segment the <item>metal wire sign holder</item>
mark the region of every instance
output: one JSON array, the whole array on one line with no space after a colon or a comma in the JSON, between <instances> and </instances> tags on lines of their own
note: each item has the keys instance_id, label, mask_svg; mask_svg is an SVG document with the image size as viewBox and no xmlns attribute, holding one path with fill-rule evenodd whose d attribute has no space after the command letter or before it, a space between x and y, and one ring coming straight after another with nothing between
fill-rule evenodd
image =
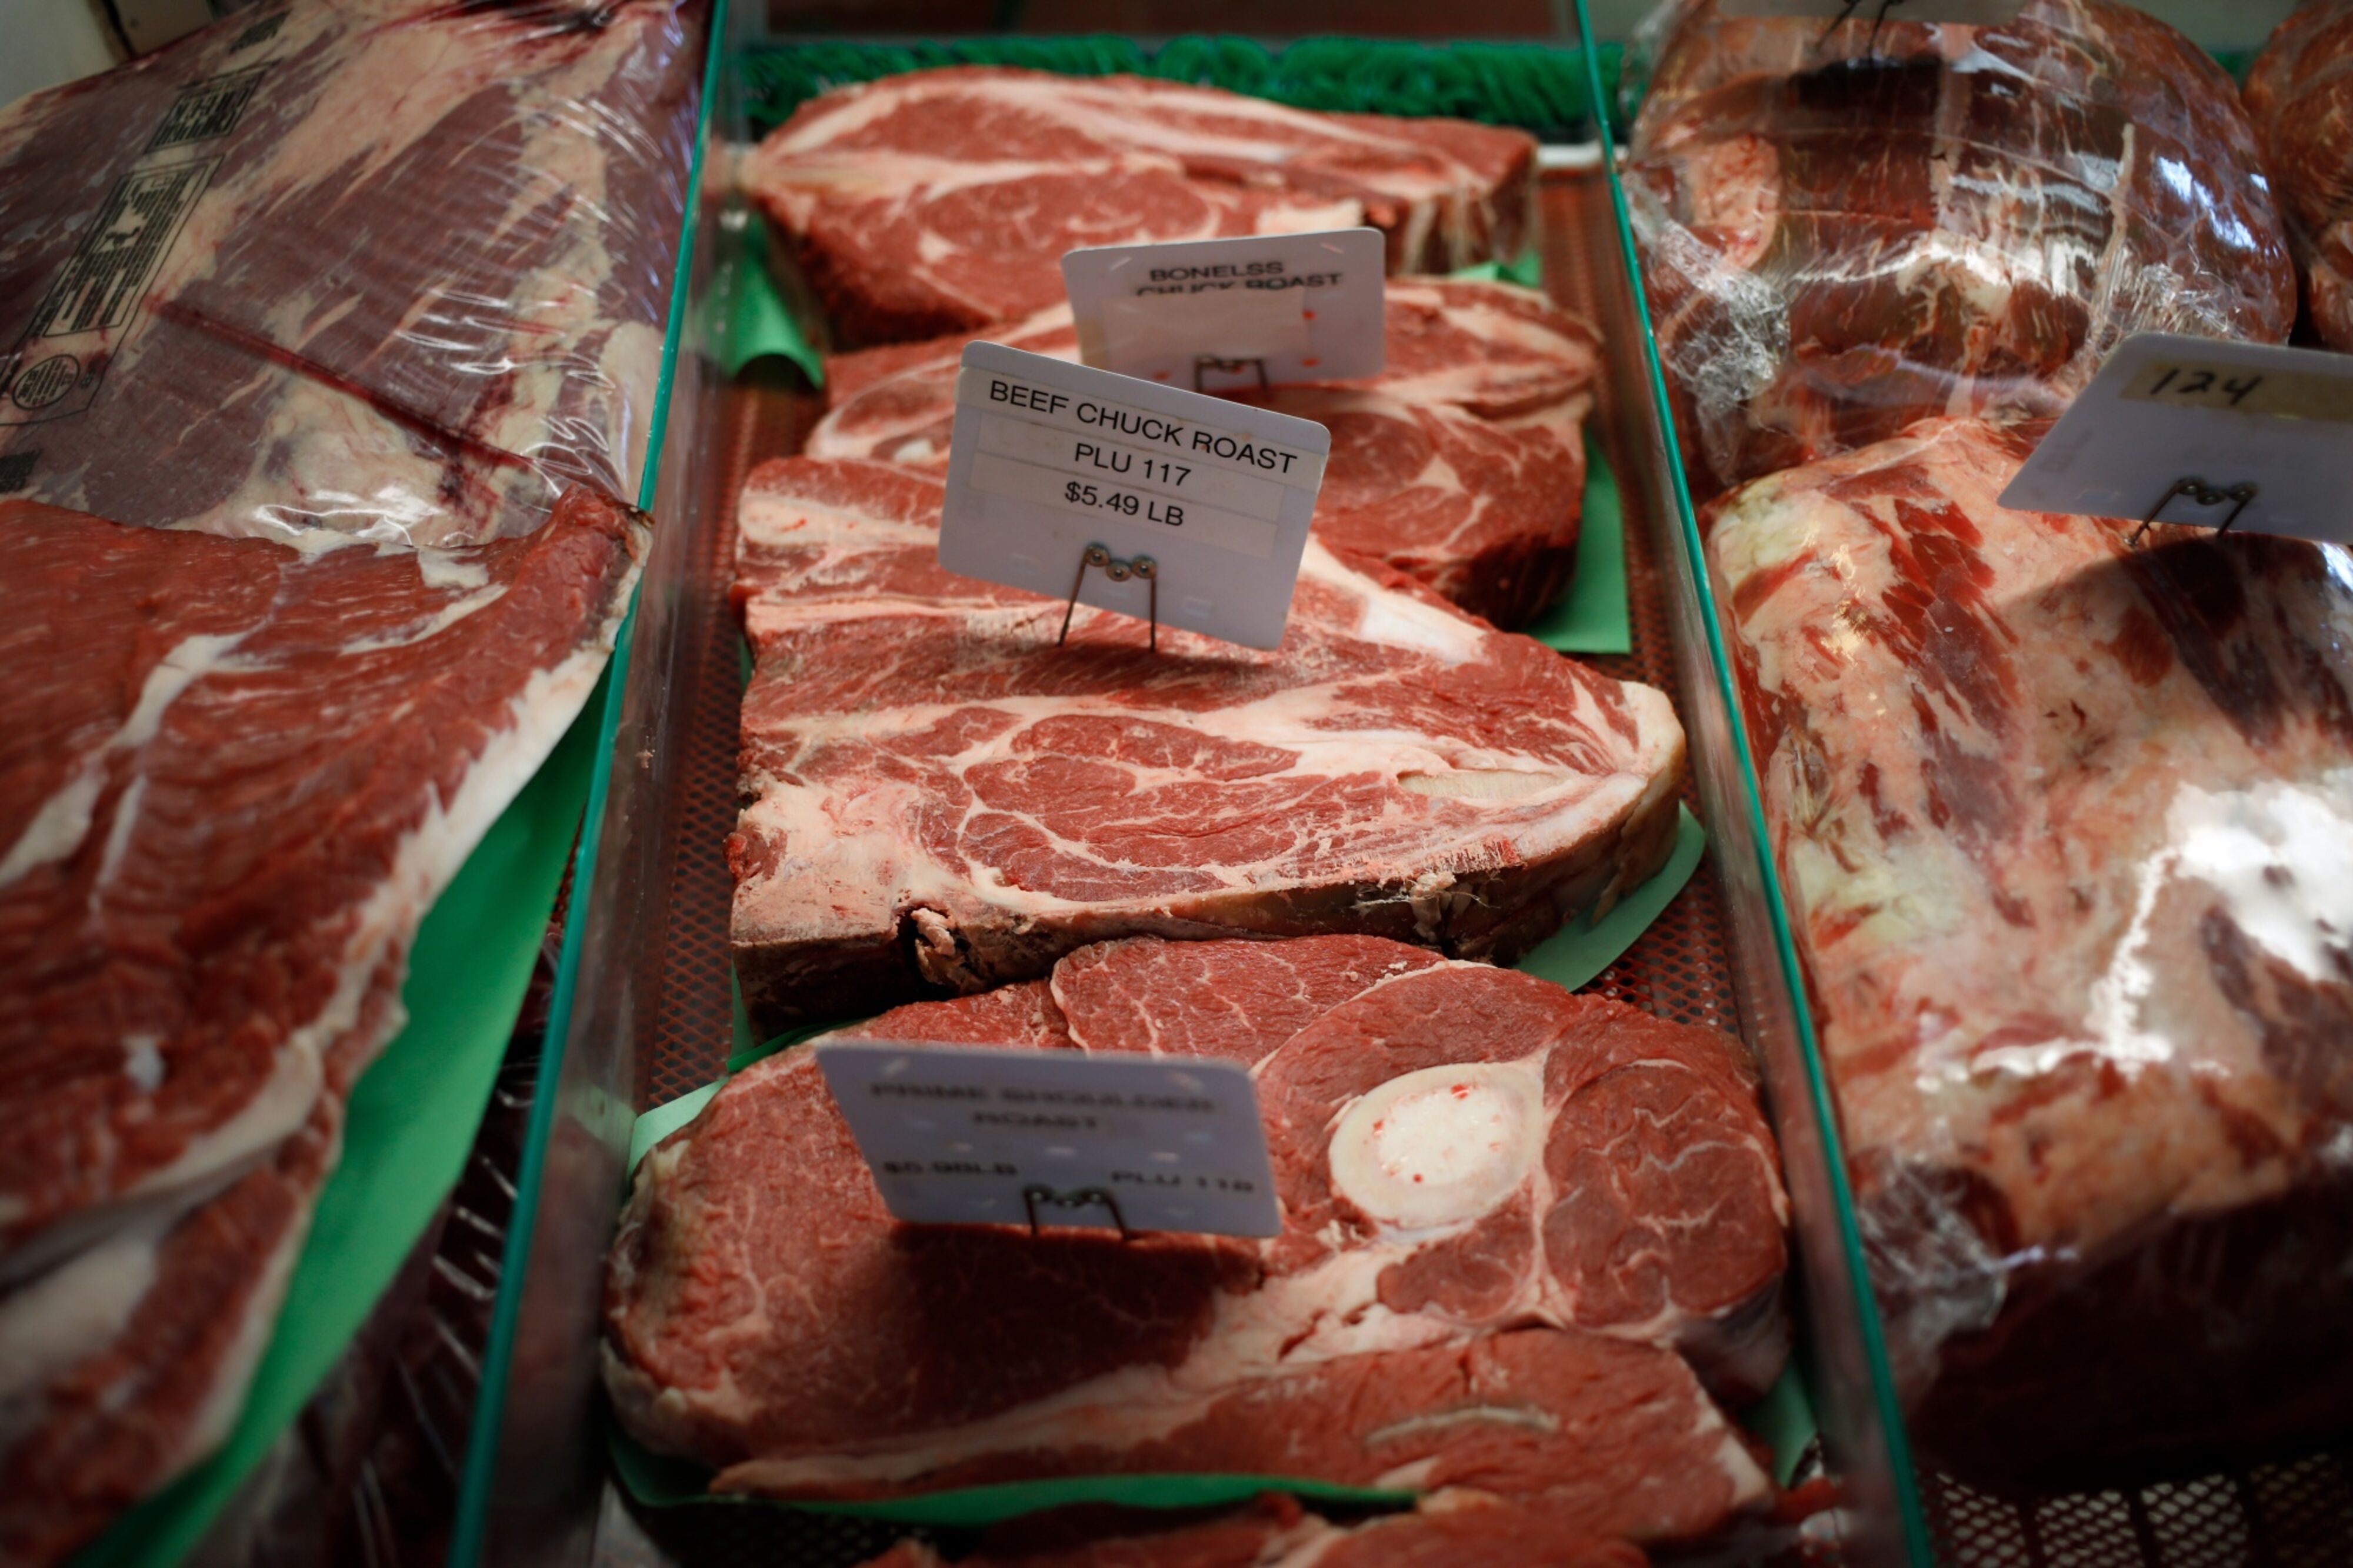
<instances>
[{"instance_id":1,"label":"metal wire sign holder","mask_svg":"<svg viewBox=\"0 0 2353 1568\"><path fill-rule=\"evenodd\" d=\"M1228 358L1207 354L1197 354L1194 361L1193 374L1193 391L1205 392L1202 383L1204 373L1212 372L1227 374L1238 374L1247 369L1254 369L1259 391L1270 391L1270 380L1263 358Z\"/></svg>"},{"instance_id":2,"label":"metal wire sign holder","mask_svg":"<svg viewBox=\"0 0 2353 1568\"><path fill-rule=\"evenodd\" d=\"M1118 1229L1122 1241L1133 1241L1134 1235L1125 1221L1115 1196L1105 1187L1086 1187L1061 1194L1044 1184L1025 1185L1022 1194L1030 1231L1034 1236L1040 1228L1039 1211L1040 1204L1065 1209L1083 1208L1099 1205L1108 1211Z\"/></svg>"},{"instance_id":3,"label":"metal wire sign holder","mask_svg":"<svg viewBox=\"0 0 2353 1568\"><path fill-rule=\"evenodd\" d=\"M1092 542L1085 548L1072 586L1056 646L1065 644L1087 570L1098 568L1114 584L1139 578L1148 584L1149 650L1157 653L1157 563L1150 555L1140 555L1123 561L1113 557L1106 546Z\"/></svg>"},{"instance_id":4,"label":"metal wire sign holder","mask_svg":"<svg viewBox=\"0 0 2353 1568\"><path fill-rule=\"evenodd\" d=\"M2231 502L2232 508L2216 531L2218 536L2227 533L2258 492L2258 485L2249 481L2228 487L2209 486L2201 478L2187 477L2177 479L2148 510L2126 542L2133 547L2139 547L2144 536L2168 505L2178 499L2187 498L2199 506L2211 507Z\"/></svg>"}]
</instances>

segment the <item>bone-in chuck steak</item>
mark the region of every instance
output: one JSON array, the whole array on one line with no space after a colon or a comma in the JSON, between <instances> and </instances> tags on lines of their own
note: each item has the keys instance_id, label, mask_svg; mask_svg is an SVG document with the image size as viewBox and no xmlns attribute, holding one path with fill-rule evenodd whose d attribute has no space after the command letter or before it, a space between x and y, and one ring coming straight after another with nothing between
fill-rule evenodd
<instances>
[{"instance_id":1,"label":"bone-in chuck steak","mask_svg":"<svg viewBox=\"0 0 2353 1568\"><path fill-rule=\"evenodd\" d=\"M1786 1350L1784 1194L1746 1057L1735 1040L1508 972L1370 937L1332 936L1277 942L1128 940L1082 950L1012 995L913 1005L836 1037L970 1038L976 1010L1030 1031L1007 1048L1218 1055L1250 1064L1276 1173L1283 1230L1268 1242L987 1226L906 1227L892 1222L808 1050L786 1050L734 1077L695 1120L647 1154L610 1259L606 1315L606 1379L624 1420L642 1442L712 1465L717 1489L808 1500L885 1497L1023 1479L1108 1473L1240 1472L1422 1490L1461 1486L1522 1500L1593 1540L1676 1541L1704 1534L1770 1488L1703 1388L1753 1394L1776 1375Z\"/></svg>"},{"instance_id":2,"label":"bone-in chuck steak","mask_svg":"<svg viewBox=\"0 0 2353 1568\"><path fill-rule=\"evenodd\" d=\"M1003 68L966 67L912 72L830 92L804 105L749 158L744 175L755 199L788 237L845 343L864 344L929 337L1028 316L1064 297L1059 258L1073 247L1374 226L1387 234L1390 271L1444 271L1518 253L1531 235L1535 142L1524 133L1448 120L1309 113L1219 89L1123 76L1084 79Z\"/></svg>"},{"instance_id":3,"label":"bone-in chuck steak","mask_svg":"<svg viewBox=\"0 0 2353 1568\"><path fill-rule=\"evenodd\" d=\"M1488 628L1400 575L1308 545L1282 647L1265 654L1164 628L1155 655L1144 622L1081 606L1066 646L1056 646L1065 604L946 574L935 562L940 482L888 464L792 458L755 469L741 500L738 589L757 664L743 706L742 820L728 849L737 883L732 930L737 973L755 1026L857 1016L894 1001L1043 975L1060 953L1109 936L1369 931L1506 962L1584 911L1604 908L1662 865L1672 839L1683 736L1662 692L1603 678L1531 640Z\"/></svg>"}]
</instances>

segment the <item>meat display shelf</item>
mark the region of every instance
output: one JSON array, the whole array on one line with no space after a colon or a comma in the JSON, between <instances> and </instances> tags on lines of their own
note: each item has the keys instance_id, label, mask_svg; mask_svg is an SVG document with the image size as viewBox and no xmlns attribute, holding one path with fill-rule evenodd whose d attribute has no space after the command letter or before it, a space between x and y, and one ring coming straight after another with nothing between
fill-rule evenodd
<instances>
[{"instance_id":1,"label":"meat display shelf","mask_svg":"<svg viewBox=\"0 0 2353 1568\"><path fill-rule=\"evenodd\" d=\"M744 107L723 72L706 151L680 369L668 408L656 543L640 594L593 859L571 940L578 954L566 1028L550 1054L510 1252L450 1558L452 1563L856 1563L905 1532L905 1527L753 1504L654 1510L633 1508L609 1478L597 1382L597 1306L630 1124L638 1112L707 1083L723 1070L733 1034L727 940L732 883L723 847L733 825L742 638L728 601L735 497L754 463L796 451L821 405L794 372L771 359L729 379L712 333L730 308L727 237L755 218L729 191L730 148L746 136ZM1543 190L1546 278L1555 295L1602 325L1606 357L1594 426L1618 478L1625 521L1633 650L1590 661L1611 676L1651 682L1674 694L1691 741L1690 799L1712 831L1708 860L1667 911L1591 988L1672 1018L1739 1031L1764 1060L1799 1222L1806 1372L1842 1502L1840 1537L1806 1561L1970 1565L2316 1564L2353 1561L2353 1470L2342 1454L2186 1485L2017 1503L1991 1499L1912 1468L1860 1259L1848 1192L1793 984L1795 960L1764 876L1755 795L1693 563L1691 518L1646 351L1622 220L1599 170L1550 174ZM756 24L739 16L731 41L741 46Z\"/></svg>"}]
</instances>

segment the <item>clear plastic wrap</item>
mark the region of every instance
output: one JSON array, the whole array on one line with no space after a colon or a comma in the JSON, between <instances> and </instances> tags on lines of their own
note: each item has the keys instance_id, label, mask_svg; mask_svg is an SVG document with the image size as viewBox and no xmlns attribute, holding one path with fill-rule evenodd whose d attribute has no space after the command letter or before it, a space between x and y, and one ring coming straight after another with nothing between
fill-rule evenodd
<instances>
[{"instance_id":1,"label":"clear plastic wrap","mask_svg":"<svg viewBox=\"0 0 2353 1568\"><path fill-rule=\"evenodd\" d=\"M386 1568L446 1562L459 1481L505 1248L550 1005L564 914L550 922L491 1099L458 1182L352 1344L190 1555L187 1568L329 1568L351 1563Z\"/></svg>"},{"instance_id":2,"label":"clear plastic wrap","mask_svg":"<svg viewBox=\"0 0 2353 1568\"><path fill-rule=\"evenodd\" d=\"M2284 234L2230 79L2187 38L2142 12L2109 0L2031 0L2013 21L1992 28L1860 18L1828 26L1818 18L1725 18L1705 0L1659 18L1657 65L1634 129L1628 189L1658 337L1694 489L1700 492L1870 443L1929 415L2046 416L2057 412L2126 334L2150 330L2284 342L2294 321L2294 280Z\"/></svg>"},{"instance_id":3,"label":"clear plastic wrap","mask_svg":"<svg viewBox=\"0 0 2353 1568\"><path fill-rule=\"evenodd\" d=\"M2030 447L2031 432L1941 419L1866 449L1756 481L1719 501L1706 521L1708 560L1757 761L1764 811L1832 1082L1891 1353L1915 1439L1931 1458L1971 1478L2076 1482L2344 1429L2353 1399L2353 556L2338 546L2164 527L2135 548L2132 523L2003 510L1995 500Z\"/></svg>"},{"instance_id":4,"label":"clear plastic wrap","mask_svg":"<svg viewBox=\"0 0 2353 1568\"><path fill-rule=\"evenodd\" d=\"M660 383L709 8L696 0L325 0L220 23L143 60L0 112L0 1103L13 1135L0 1149L0 1560L51 1563L110 1530L103 1554L174 1556L197 1536L390 1289L460 1163L581 815L596 731L573 726L616 642L648 544L648 520L632 506Z\"/></svg>"},{"instance_id":5,"label":"clear plastic wrap","mask_svg":"<svg viewBox=\"0 0 2353 1568\"><path fill-rule=\"evenodd\" d=\"M532 531L570 482L633 500L662 349L698 82L692 0L320 1L203 31L132 67L24 100L0 121L0 490L134 523L289 539L316 528L419 545L463 543Z\"/></svg>"},{"instance_id":6,"label":"clear plastic wrap","mask_svg":"<svg viewBox=\"0 0 2353 1568\"><path fill-rule=\"evenodd\" d=\"M2298 254L2308 315L2322 340L2339 351L2353 352L2353 0L2308 0L2282 23L2254 63L2247 79L2244 100Z\"/></svg>"}]
</instances>

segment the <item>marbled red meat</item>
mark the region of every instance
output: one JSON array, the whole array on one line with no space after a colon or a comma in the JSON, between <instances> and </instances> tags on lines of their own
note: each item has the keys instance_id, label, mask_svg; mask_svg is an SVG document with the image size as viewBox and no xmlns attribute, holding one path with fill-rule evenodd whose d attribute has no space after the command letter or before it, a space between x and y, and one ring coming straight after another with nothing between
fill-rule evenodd
<instances>
[{"instance_id":1,"label":"marbled red meat","mask_svg":"<svg viewBox=\"0 0 2353 1568\"><path fill-rule=\"evenodd\" d=\"M1634 131L1630 189L1651 307L1694 485L1702 492L1877 440L1932 414L2048 415L2060 410L2127 334L2147 330L2284 342L2294 321L2295 284L2284 236L2232 81L2209 57L2163 22L2114 0L2031 0L2013 21L1989 27L1859 18L1825 33L1818 17L1726 18L1703 0L1675 17Z\"/></svg>"},{"instance_id":2,"label":"marbled red meat","mask_svg":"<svg viewBox=\"0 0 2353 1568\"><path fill-rule=\"evenodd\" d=\"M1530 640L1489 629L1402 577L1309 545L1282 647L1264 654L1163 627L1155 656L1141 621L1081 606L1066 646L1056 646L1064 604L949 574L935 561L940 482L890 464L793 458L755 469L741 499L738 588L757 664L744 700L740 777L747 804L728 850L737 883L732 931L736 970L754 1026L772 1033L798 1017L842 1017L940 989L974 991L1044 973L1062 952L1108 936L1365 931L1419 941L1463 956L1515 956L1584 910L1606 907L1662 863L1672 837L1683 735L1663 693L1600 677Z\"/></svg>"},{"instance_id":3,"label":"marbled red meat","mask_svg":"<svg viewBox=\"0 0 2353 1568\"><path fill-rule=\"evenodd\" d=\"M2278 26L2250 70L2243 96L2292 237L2297 242L2308 314L2322 341L2339 351L2353 352L2353 0L2306 0Z\"/></svg>"},{"instance_id":4,"label":"marbled red meat","mask_svg":"<svg viewBox=\"0 0 2353 1568\"><path fill-rule=\"evenodd\" d=\"M12 1131L0 1156L0 1328L10 1421L0 1437L0 1556L49 1561L220 1439L267 1336L317 1187L334 1163L343 1093L399 1025L407 949L425 910L578 711L609 652L643 545L642 524L609 503L575 489L536 534L458 552L313 548L122 525L26 501L0 504L0 1109Z\"/></svg>"},{"instance_id":5,"label":"marbled red meat","mask_svg":"<svg viewBox=\"0 0 2353 1568\"><path fill-rule=\"evenodd\" d=\"M923 338L1026 317L1062 299L1060 257L1072 247L1373 226L1388 234L1391 271L1442 271L1517 253L1530 237L1535 144L1525 133L1454 121L1309 113L1214 89L1124 76L1077 78L1004 68L962 67L913 72L835 90L803 105L752 154L744 174L750 192L787 237L845 343L861 344Z\"/></svg>"},{"instance_id":6,"label":"marbled red meat","mask_svg":"<svg viewBox=\"0 0 2353 1568\"><path fill-rule=\"evenodd\" d=\"M1780 867L1915 1437L1939 1459L1982 1475L2191 1457L2341 1426L2353 1413L2353 1360L2340 1330L2353 1305L2353 561L2340 546L2162 527L2134 549L2131 522L2006 511L1995 502L2031 445L2022 435L1954 420L1745 487L1714 510L1706 543Z\"/></svg>"},{"instance_id":7,"label":"marbled red meat","mask_svg":"<svg viewBox=\"0 0 2353 1568\"><path fill-rule=\"evenodd\" d=\"M237 15L116 71L26 99L0 112L0 1103L14 1134L0 1150L0 1559L52 1562L214 1448L235 1421L340 1142L345 1093L399 1026L407 952L427 907L573 721L609 653L644 545L645 523L617 498L637 493L687 184L705 8L698 0L325 1Z\"/></svg>"},{"instance_id":8,"label":"marbled red meat","mask_svg":"<svg viewBox=\"0 0 2353 1568\"><path fill-rule=\"evenodd\" d=\"M1471 612L1509 630L1538 617L1560 594L1574 568L1585 475L1583 424L1590 406L1599 351L1592 329L1533 292L1504 284L1410 278L1387 285L1385 372L1364 381L1299 386L1240 398L1325 425L1333 441L1313 527L1326 547L1381 560ZM875 458L944 472L954 413L954 380L965 336L834 356L827 365L829 408L802 448L808 458ZM1066 305L1017 324L988 329L987 340L1075 362L1078 340Z\"/></svg>"},{"instance_id":9,"label":"marbled red meat","mask_svg":"<svg viewBox=\"0 0 2353 1568\"><path fill-rule=\"evenodd\" d=\"M537 1L491 5L427 0L338 0L225 21L123 69L26 99L0 115L0 490L125 521L286 539L314 527L423 545L470 542L536 528L569 483L631 497L647 440L691 156L704 6L698 0Z\"/></svg>"},{"instance_id":10,"label":"marbled red meat","mask_svg":"<svg viewBox=\"0 0 2353 1568\"><path fill-rule=\"evenodd\" d=\"M1783 1194L1751 1074L1736 1041L1507 972L1363 936L1276 942L1125 940L1063 958L1048 985L1061 1029L1030 1047L1215 1054L1250 1063L1279 1185L1283 1232L1264 1243L1164 1234L1124 1243L1098 1232L893 1225L807 1050L774 1056L732 1079L698 1118L647 1154L610 1259L605 1347L607 1388L639 1440L717 1468L716 1489L805 1499L880 1497L1058 1475L1219 1471L1417 1489L1469 1487L1525 1500L1584 1539L1658 1541L1699 1536L1768 1489L1686 1364L1734 1392L1761 1388L1785 1354ZM982 997L914 1005L831 1037L969 1038Z\"/></svg>"}]
</instances>

